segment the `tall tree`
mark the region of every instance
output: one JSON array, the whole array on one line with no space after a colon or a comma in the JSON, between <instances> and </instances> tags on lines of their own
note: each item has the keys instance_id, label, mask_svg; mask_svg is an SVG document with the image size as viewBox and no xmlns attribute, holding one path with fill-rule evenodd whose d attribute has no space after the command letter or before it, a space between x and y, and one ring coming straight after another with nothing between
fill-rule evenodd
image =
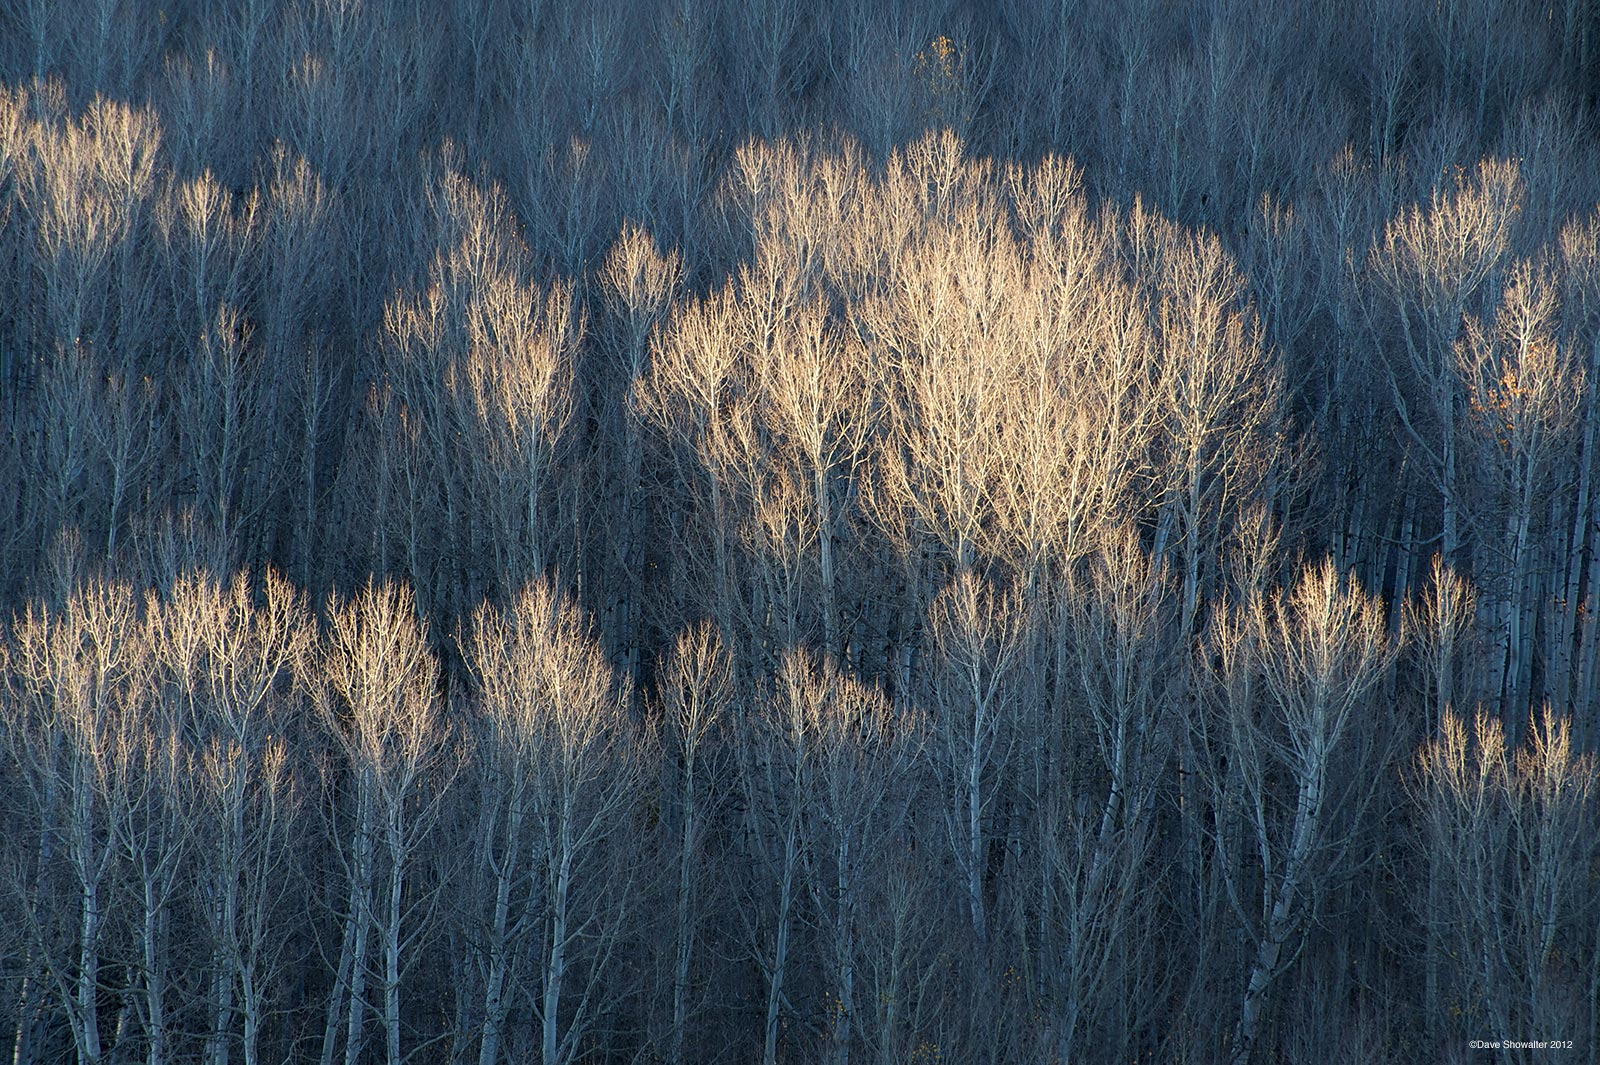
<instances>
[{"instance_id":1,"label":"tall tree","mask_svg":"<svg viewBox=\"0 0 1600 1065\"><path fill-rule=\"evenodd\" d=\"M542 581L526 588L504 612L486 604L477 611L464 650L481 692L478 704L483 781L475 864L486 897L478 901L483 926L472 937L483 943L484 1031L478 1060L487 1065L509 1054L504 1037L514 1003L528 1001L539 1023L539 1060L552 1065L576 1061L613 995L611 960L630 927L635 882L627 854L629 829L640 779L640 741L629 722L627 684L617 679L579 608Z\"/></svg>"},{"instance_id":2,"label":"tall tree","mask_svg":"<svg viewBox=\"0 0 1600 1065\"><path fill-rule=\"evenodd\" d=\"M1325 562L1304 572L1290 589L1269 594L1260 590L1213 624L1202 662L1215 662L1214 712L1190 726L1205 750L1219 859L1231 906L1250 939L1252 957L1230 1055L1240 1065L1253 1057L1273 988L1302 948L1304 934L1331 885L1349 872L1345 865L1353 839L1345 825L1359 818L1377 790L1375 780L1386 763L1393 735L1384 722L1364 718L1373 704L1366 698L1387 671L1394 652L1379 603ZM1242 877L1246 861L1260 868L1248 881Z\"/></svg>"},{"instance_id":3,"label":"tall tree","mask_svg":"<svg viewBox=\"0 0 1600 1065\"><path fill-rule=\"evenodd\" d=\"M300 667L329 737L342 758L330 785L339 800L331 818L332 843L343 869L347 899L339 918L342 936L336 985L328 1005L322 1053L325 1065L331 1060L341 1018L345 1023L344 1062L353 1065L362 1058L370 1010L376 1013L384 1035L385 1060L391 1065L403 1062L402 982L429 924L433 902L429 886L416 880L418 859L427 847L454 772L450 727L442 713L438 667L410 592L373 582L349 600L335 599L329 606L329 626L314 655L300 658ZM374 1011L369 1001L368 978L377 984L382 1004Z\"/></svg>"}]
</instances>

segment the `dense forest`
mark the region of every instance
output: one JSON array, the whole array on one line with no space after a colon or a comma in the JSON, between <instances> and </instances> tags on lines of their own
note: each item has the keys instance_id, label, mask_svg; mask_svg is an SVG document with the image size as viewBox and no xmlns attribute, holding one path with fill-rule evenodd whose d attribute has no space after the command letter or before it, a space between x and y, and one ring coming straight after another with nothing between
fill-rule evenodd
<instances>
[{"instance_id":1,"label":"dense forest","mask_svg":"<svg viewBox=\"0 0 1600 1065\"><path fill-rule=\"evenodd\" d=\"M0 1050L12 1063L374 1063L1298 1063L1583 1061L1600 1050L1600 299L1600 11L1583 0L454 0L0 0Z\"/></svg>"}]
</instances>

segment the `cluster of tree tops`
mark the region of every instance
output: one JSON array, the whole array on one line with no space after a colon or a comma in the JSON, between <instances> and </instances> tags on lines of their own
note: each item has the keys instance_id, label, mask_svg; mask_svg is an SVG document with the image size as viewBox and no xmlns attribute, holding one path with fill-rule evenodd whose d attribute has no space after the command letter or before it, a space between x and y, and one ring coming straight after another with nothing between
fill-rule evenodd
<instances>
[{"instance_id":1,"label":"cluster of tree tops","mask_svg":"<svg viewBox=\"0 0 1600 1065\"><path fill-rule=\"evenodd\" d=\"M1572 1040L1579 1056L1600 1046L1600 714L1600 145L1595 124L1600 14L1581 0L931 2L418 0L9 0L0 11L0 1049L16 1063L695 1062L1468 1061L1467 1039Z\"/></svg>"}]
</instances>

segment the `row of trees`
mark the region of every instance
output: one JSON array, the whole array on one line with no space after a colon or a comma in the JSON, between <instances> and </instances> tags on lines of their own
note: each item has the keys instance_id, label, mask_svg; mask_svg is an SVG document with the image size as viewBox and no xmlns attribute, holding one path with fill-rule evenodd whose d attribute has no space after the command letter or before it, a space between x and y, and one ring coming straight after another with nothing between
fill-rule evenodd
<instances>
[{"instance_id":1,"label":"row of trees","mask_svg":"<svg viewBox=\"0 0 1600 1065\"><path fill-rule=\"evenodd\" d=\"M71 5L15 0L0 15L0 64L9 85L58 74L78 107L96 95L155 104L180 133L171 149L188 177L209 168L235 189L248 183L275 139L313 160L335 186L401 187L416 150L447 134L498 175L550 244L587 257L616 218L654 211L685 224L697 187L743 139L836 125L851 130L879 158L931 125L949 125L987 154L1012 155L1067 148L1089 166L1100 191L1148 190L1170 214L1231 229L1267 194L1297 193L1344 143L1375 161L1424 163L1423 188L1443 165L1501 143L1508 155L1542 143L1560 155L1551 183L1585 182L1573 122L1593 91L1598 28L1595 12L1575 0L1475 0L1447 5L1309 2L1291 7L1248 0L872 3L855 0L815 10L797 0L601 2L581 6L530 0L471 0L442 12L413 0L250 0L228 5L100 0ZM404 226L391 207L370 203L372 221ZM595 148L588 156L566 152L574 134ZM604 188L565 188L575 171Z\"/></svg>"},{"instance_id":2,"label":"row of trees","mask_svg":"<svg viewBox=\"0 0 1600 1065\"><path fill-rule=\"evenodd\" d=\"M786 1061L1329 1060L1374 1061L1484 1037L1600 1043L1593 748L1600 725L1600 404L1600 214L1592 124L1596 18L1585 4L929 3L458 3L254 0L230 4L21 0L0 6L0 692L0 1038L15 1062L181 1060Z\"/></svg>"},{"instance_id":3,"label":"row of trees","mask_svg":"<svg viewBox=\"0 0 1600 1065\"><path fill-rule=\"evenodd\" d=\"M149 596L97 578L17 619L6 642L8 1033L16 1060L471 1060L706 1060L723 1053L774 1060L1066 1060L1176 1052L1245 1060L1269 1040L1300 1061L1326 1052L1300 1024L1270 1021L1291 971L1322 984L1360 974L1405 984L1426 966L1435 1038L1478 1030L1566 1030L1594 1021L1593 758L1573 751L1567 723L1547 711L1513 750L1497 720L1448 717L1417 757L1399 749L1391 637L1379 602L1324 562L1285 586L1242 588L1187 659L1180 649L1171 585L1132 540L1097 549L1085 580L1053 620L971 576L943 590L926 617L935 649L914 693L895 703L814 652L791 650L760 683L744 685L714 626L688 628L663 660L640 715L580 609L540 581L501 608L484 604L453 637L463 679L448 684L409 593L377 584L315 611L287 582L187 573ZM1354 1054L1381 1054L1393 1006L1361 993L1335 1018ZM1037 676L1027 648L1060 643L1060 676ZM1367 949L1391 954L1368 968L1348 956ZM1394 922L1376 936L1351 910ZM1169 780L1174 761L1191 768L1188 787Z\"/></svg>"},{"instance_id":4,"label":"row of trees","mask_svg":"<svg viewBox=\"0 0 1600 1065\"><path fill-rule=\"evenodd\" d=\"M160 170L161 130L153 114L101 100L75 118L55 88L6 95L9 240L19 286L9 476L15 492L6 545L20 578L66 527L115 556L119 541L182 510L215 533L230 562L283 563L300 584L322 588L372 572L404 574L445 625L553 567L575 579L636 680L641 648L664 643L684 612L706 614L765 653L814 637L833 659L906 687L918 617L946 575L975 567L1003 572L1040 596L1111 528L1131 523L1181 579L1183 629L1195 633L1242 515L1265 505L1293 544L1326 551L1398 602L1413 596L1435 549L1480 589L1474 676L1446 682L1442 702L1490 700L1516 721L1545 701L1591 716L1597 654L1593 398L1600 221L1579 217L1541 245L1527 223L1530 191L1516 162L1490 160L1443 179L1427 201L1361 222L1384 173L1336 161L1324 199L1304 213L1267 204L1239 262L1216 236L1175 225L1142 205L1090 207L1078 166L1051 156L1034 167L972 160L952 133L927 137L875 169L853 144L751 143L736 151L718 199L721 237L740 263L723 282L695 286L682 256L631 224L582 281L543 279L503 189L465 176L450 149L430 157L413 217L423 268L385 296L355 356L337 358L323 327L331 194L306 163L279 150L265 185L236 196L208 174L189 182ZM1327 239L1343 253L1323 276L1290 268ZM1392 463L1393 476L1373 476L1374 453Z\"/></svg>"}]
</instances>

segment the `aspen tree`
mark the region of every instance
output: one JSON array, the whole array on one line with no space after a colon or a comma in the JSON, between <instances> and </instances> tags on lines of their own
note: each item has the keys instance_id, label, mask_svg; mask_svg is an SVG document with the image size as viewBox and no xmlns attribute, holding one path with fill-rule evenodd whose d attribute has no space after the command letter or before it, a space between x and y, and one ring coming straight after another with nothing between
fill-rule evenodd
<instances>
[{"instance_id":1,"label":"aspen tree","mask_svg":"<svg viewBox=\"0 0 1600 1065\"><path fill-rule=\"evenodd\" d=\"M602 271L602 284L613 306L612 371L618 399L611 430L620 440L620 468L614 491L620 514L620 527L616 532L615 605L611 636L624 661L627 674L637 677L647 551L645 534L648 505L642 480L646 423L628 397L647 377L654 338L663 325L682 284L682 257L675 252L663 253L645 230L631 226L625 229L607 258Z\"/></svg>"},{"instance_id":2,"label":"aspen tree","mask_svg":"<svg viewBox=\"0 0 1600 1065\"><path fill-rule=\"evenodd\" d=\"M1485 515L1485 524L1497 517L1500 530L1483 529L1481 536L1501 559L1487 561L1483 583L1488 584L1488 574L1501 574L1495 600L1495 616L1487 628L1496 635L1486 694L1497 701L1508 719L1520 720L1530 701L1535 630L1535 600L1544 598L1535 538L1553 457L1570 453L1580 402L1585 390L1584 371L1555 340L1556 295L1550 277L1521 263L1512 269L1493 326L1468 318L1458 354L1468 404L1463 420L1477 452L1474 458L1500 505L1501 515Z\"/></svg>"},{"instance_id":3,"label":"aspen tree","mask_svg":"<svg viewBox=\"0 0 1600 1065\"><path fill-rule=\"evenodd\" d=\"M970 930L978 944L986 944L990 934L989 901L990 847L997 802L1017 740L1015 675L1027 636L1027 607L1013 595L971 574L963 574L942 592L929 611L937 659L936 670L928 683L933 755L938 767L948 841L963 887Z\"/></svg>"},{"instance_id":4,"label":"aspen tree","mask_svg":"<svg viewBox=\"0 0 1600 1065\"><path fill-rule=\"evenodd\" d=\"M1066 683L1070 708L1087 714L1098 765L1092 783L1063 775L1046 801L1040 835L1041 919L1049 928L1039 935L1040 949L1050 951L1043 985L1057 1015L1052 1021L1056 1054L1065 1062L1090 1053L1093 1031L1114 1039L1117 1006L1137 1008L1118 996L1117 948L1139 938L1135 929L1146 900L1139 881L1147 874L1164 768L1176 729L1170 708L1179 652L1169 577L1150 560L1130 530L1109 534L1091 566L1089 579L1067 591L1061 623L1071 634L1073 676Z\"/></svg>"},{"instance_id":5,"label":"aspen tree","mask_svg":"<svg viewBox=\"0 0 1600 1065\"><path fill-rule=\"evenodd\" d=\"M1254 1056L1273 988L1298 953L1307 923L1315 919L1319 901L1344 870L1351 838L1337 827L1365 809L1384 764L1384 738L1361 715L1370 705L1367 696L1384 675L1396 651L1387 634L1379 602L1324 562L1304 572L1291 589L1248 599L1215 622L1203 653L1217 662L1216 724L1201 726L1215 811L1215 842L1231 905L1250 938L1251 960L1231 1050L1232 1061L1242 1065ZM1259 864L1259 876L1242 882L1243 861Z\"/></svg>"},{"instance_id":6,"label":"aspen tree","mask_svg":"<svg viewBox=\"0 0 1600 1065\"><path fill-rule=\"evenodd\" d=\"M579 608L542 581L527 587L504 612L486 604L475 613L464 651L482 692L479 699L481 767L486 776L475 859L488 899L483 930L485 971L484 1032L478 1060L484 1065L502 1059L507 1020L514 1002L529 1001L539 1024L540 1059L547 1065L571 1062L579 1056L607 1001L611 958L628 932L634 887L626 856L624 830L636 799L640 767L627 714L630 692L614 675Z\"/></svg>"},{"instance_id":7,"label":"aspen tree","mask_svg":"<svg viewBox=\"0 0 1600 1065\"><path fill-rule=\"evenodd\" d=\"M156 655L166 696L183 716L182 729L193 749L193 776L184 783L198 794L187 830L206 844L195 854L197 905L204 915L211 955L207 970L208 1029L205 1056L209 1065L226 1065L236 1044L248 1065L261 1061L261 1037L283 962L283 938L273 928L282 917L297 820L295 777L303 769L290 763L290 740L299 740L293 720L297 690L287 687L296 669L304 671L312 634L303 598L278 574L266 575L259 607L249 575L240 572L227 586L201 572L182 574L152 617Z\"/></svg>"},{"instance_id":8,"label":"aspen tree","mask_svg":"<svg viewBox=\"0 0 1600 1065\"><path fill-rule=\"evenodd\" d=\"M345 871L347 899L340 920L344 928L336 985L329 999L322 1051L325 1064L332 1060L337 1032L344 1021L344 1065L360 1061L372 1011L384 1033L384 1059L391 1065L402 1062L402 982L414 959L408 952L423 934L430 915L414 875L454 773L450 726L440 711L438 668L410 592L375 582L349 600L334 600L329 607L329 628L318 643L316 654L301 658L301 667L327 732L341 756L351 808L334 812L332 842ZM368 979L376 983L382 1002L375 1010L369 1000Z\"/></svg>"},{"instance_id":9,"label":"aspen tree","mask_svg":"<svg viewBox=\"0 0 1600 1065\"><path fill-rule=\"evenodd\" d=\"M138 765L122 744L137 734L123 724L134 722L149 706L150 653L137 602L128 586L92 581L73 591L59 608L31 607L13 628L6 680L14 721L6 732L41 824L38 893L24 911L30 950L52 991L54 1008L65 1022L80 1062L96 1065L116 1048L106 1046L101 1009L106 946L120 909L116 879L117 842L112 830L140 799ZM55 903L64 908L60 915L48 911Z\"/></svg>"},{"instance_id":10,"label":"aspen tree","mask_svg":"<svg viewBox=\"0 0 1600 1065\"><path fill-rule=\"evenodd\" d=\"M910 708L892 708L880 692L829 666L789 657L784 668L801 672L801 688L787 690L786 698L804 698L813 736L813 767L801 800L800 827L805 885L826 947L821 951L826 980L824 1024L827 1061L848 1065L853 1047L860 1043L865 999L858 990L861 949L859 939L865 901L883 891L884 853L897 845L913 797L908 789L924 736L924 722Z\"/></svg>"},{"instance_id":11,"label":"aspen tree","mask_svg":"<svg viewBox=\"0 0 1600 1065\"><path fill-rule=\"evenodd\" d=\"M1465 494L1458 423L1464 395L1454 350L1467 314L1479 308L1503 268L1522 195L1522 181L1514 163L1486 159L1471 172L1459 174L1451 186L1434 189L1429 205L1409 208L1387 226L1368 259L1373 278L1397 320L1400 336L1399 351L1384 356L1391 398L1408 439L1427 468L1441 498L1441 550L1447 563L1460 565Z\"/></svg>"},{"instance_id":12,"label":"aspen tree","mask_svg":"<svg viewBox=\"0 0 1600 1065\"><path fill-rule=\"evenodd\" d=\"M732 696L732 665L716 631L705 623L681 633L663 670L664 683L659 697L663 740L677 762L673 778L677 795L679 831L675 844L676 864L673 909L672 1023L668 1058L672 1065L683 1065L692 1013L691 980L703 927L709 916L704 909L705 889L699 867L712 819L721 811L712 803L718 763L715 759L718 736L727 728L726 718Z\"/></svg>"},{"instance_id":13,"label":"aspen tree","mask_svg":"<svg viewBox=\"0 0 1600 1065\"><path fill-rule=\"evenodd\" d=\"M1581 961L1581 948L1564 945L1583 943L1594 927L1583 882L1594 855L1594 837L1584 829L1597 784L1593 755L1573 751L1569 723L1546 708L1529 722L1524 743L1513 749L1500 722L1482 710L1469 722L1453 712L1419 754L1413 793L1423 816L1423 845L1436 854L1446 873L1429 905L1442 903L1446 912L1438 915L1454 964L1457 1007L1469 1022L1521 1025L1583 1022L1583 994L1594 987L1593 968ZM1513 1060L1533 1060L1532 1055L1513 1050ZM1593 1027L1593 1002L1587 1006Z\"/></svg>"}]
</instances>

